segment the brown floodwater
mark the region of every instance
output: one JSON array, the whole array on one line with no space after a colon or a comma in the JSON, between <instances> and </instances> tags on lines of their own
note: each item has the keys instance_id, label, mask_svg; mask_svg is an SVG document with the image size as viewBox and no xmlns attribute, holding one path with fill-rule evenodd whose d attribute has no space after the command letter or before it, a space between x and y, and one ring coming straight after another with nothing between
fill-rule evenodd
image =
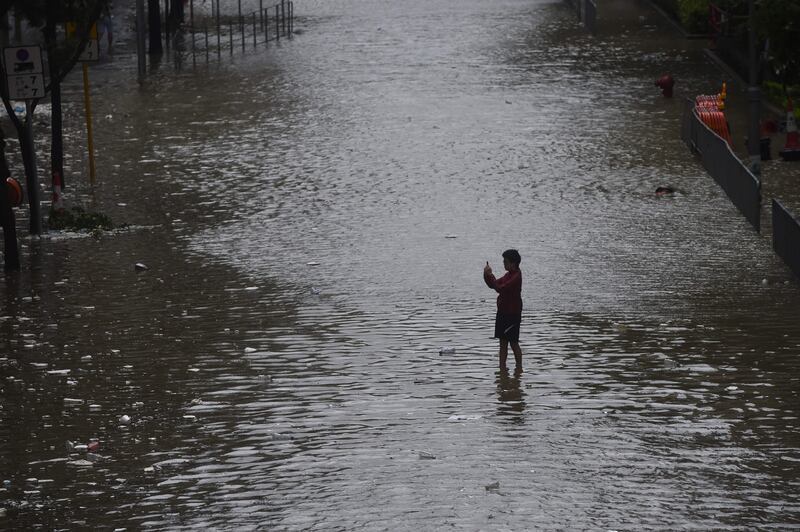
<instances>
[{"instance_id":1,"label":"brown floodwater","mask_svg":"<svg viewBox=\"0 0 800 532\"><path fill-rule=\"evenodd\" d=\"M679 140L682 97L716 91L723 77L701 52L705 43L683 40L655 13L638 3L608 2L598 37L587 35L563 1L297 0L296 38L206 63L165 58L141 86L136 81L136 60L123 30L113 59L92 68L99 184L86 185L79 75L65 86L69 201L101 210L130 227L94 236L51 232L40 239L27 238L25 210L19 211L24 269L0 285L0 529L520 530L784 529L800 525L800 345L798 284L762 236L756 234ZM522 253L524 374L499 375L493 333L494 296L480 278L485 261L501 270L500 252L513 246ZM652 81L667 70L680 79L676 99L662 99ZM654 196L661 184L679 189L672 197Z\"/></svg>"}]
</instances>

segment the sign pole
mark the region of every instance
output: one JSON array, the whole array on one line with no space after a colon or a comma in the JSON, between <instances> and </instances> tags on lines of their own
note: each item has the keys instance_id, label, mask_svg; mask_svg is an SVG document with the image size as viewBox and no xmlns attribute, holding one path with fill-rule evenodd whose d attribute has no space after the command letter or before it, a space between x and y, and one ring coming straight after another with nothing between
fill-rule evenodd
<instances>
[{"instance_id":1,"label":"sign pole","mask_svg":"<svg viewBox=\"0 0 800 532\"><path fill-rule=\"evenodd\" d=\"M89 166L90 174L90 183L94 186L96 179L95 164L93 140L92 121L91 102L89 86L88 66L86 62L82 63L83 76L84 94L85 112L87 132L88 142Z\"/></svg>"},{"instance_id":2,"label":"sign pole","mask_svg":"<svg viewBox=\"0 0 800 532\"><path fill-rule=\"evenodd\" d=\"M36 159L34 147L33 127L33 123L32 119L34 107L32 100L26 100L26 113L24 127L24 135L26 146L26 157L29 163L25 166L30 175L27 176L30 211L30 232L35 235L40 235L42 232L42 222L40 208L38 172L36 164Z\"/></svg>"}]
</instances>

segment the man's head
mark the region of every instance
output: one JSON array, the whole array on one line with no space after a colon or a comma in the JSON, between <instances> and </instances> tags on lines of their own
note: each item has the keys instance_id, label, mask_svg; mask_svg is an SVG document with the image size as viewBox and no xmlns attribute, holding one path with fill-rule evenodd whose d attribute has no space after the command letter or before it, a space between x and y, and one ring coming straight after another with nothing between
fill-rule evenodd
<instances>
[{"instance_id":1,"label":"man's head","mask_svg":"<svg viewBox=\"0 0 800 532\"><path fill-rule=\"evenodd\" d=\"M504 260L504 266L506 270L518 269L521 262L521 257L519 253L516 249L508 249L501 254Z\"/></svg>"}]
</instances>

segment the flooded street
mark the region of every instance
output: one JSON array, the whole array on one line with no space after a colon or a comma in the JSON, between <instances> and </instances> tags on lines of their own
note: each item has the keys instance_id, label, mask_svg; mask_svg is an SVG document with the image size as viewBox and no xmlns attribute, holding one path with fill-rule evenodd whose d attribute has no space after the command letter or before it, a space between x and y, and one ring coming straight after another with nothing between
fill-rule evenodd
<instances>
[{"instance_id":1,"label":"flooded street","mask_svg":"<svg viewBox=\"0 0 800 532\"><path fill-rule=\"evenodd\" d=\"M23 272L0 287L0 478L1 529L495 530L783 529L800 526L800 337L797 281L689 153L678 132L684 97L716 91L724 78L701 53L705 43L683 40L654 12L636 2L608 2L598 36L587 35L564 2L539 0L459 1L296 0L296 38L178 71L166 59L141 88L136 82L136 59L123 45L113 61L94 69L99 184L91 196L82 177L67 178L68 193L132 227L98 237L53 235L23 242ZM495 295L480 277L486 260L500 273L501 252L513 246L522 254L524 312L521 339L526 371L518 378L498 374L494 330ZM65 89L73 175L82 173L79 75ZM670 70L679 82L676 99L662 99L652 80ZM653 195L661 184L679 189L672 198Z\"/></svg>"}]
</instances>

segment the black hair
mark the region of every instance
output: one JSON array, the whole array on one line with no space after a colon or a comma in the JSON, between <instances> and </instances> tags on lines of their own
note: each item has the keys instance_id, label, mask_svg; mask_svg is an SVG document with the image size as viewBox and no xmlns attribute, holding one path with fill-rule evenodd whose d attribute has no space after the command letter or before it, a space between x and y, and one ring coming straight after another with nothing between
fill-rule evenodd
<instances>
[{"instance_id":1,"label":"black hair","mask_svg":"<svg viewBox=\"0 0 800 532\"><path fill-rule=\"evenodd\" d=\"M521 262L521 257L519 253L516 249L508 249L502 253L502 257L509 260L512 263L518 266Z\"/></svg>"}]
</instances>

